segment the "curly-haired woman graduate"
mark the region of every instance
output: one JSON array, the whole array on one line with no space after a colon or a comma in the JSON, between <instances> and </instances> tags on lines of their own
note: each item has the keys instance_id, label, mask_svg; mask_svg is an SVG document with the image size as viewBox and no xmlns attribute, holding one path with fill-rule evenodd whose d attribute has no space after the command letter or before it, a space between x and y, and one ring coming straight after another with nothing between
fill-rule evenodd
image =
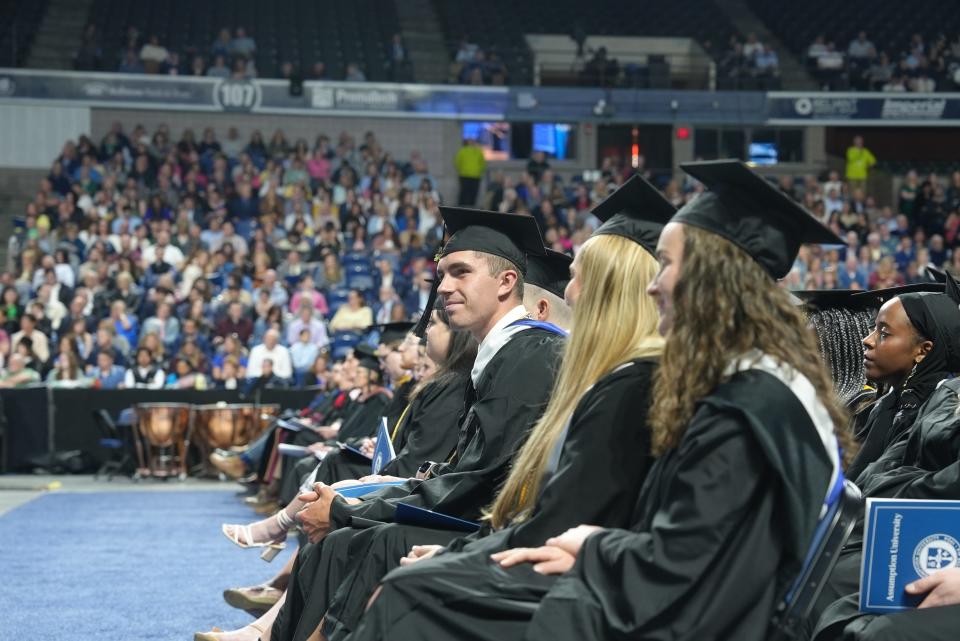
<instances>
[{"instance_id":1,"label":"curly-haired woman graduate","mask_svg":"<svg viewBox=\"0 0 960 641\"><path fill-rule=\"evenodd\" d=\"M659 304L661 332L667 339L654 390L650 420L657 459L639 495L630 529L574 528L538 547L509 551L490 559L503 570L499 595L459 595L451 600L439 590L421 591L418 599L398 601L395 596L403 590L402 570L386 576L383 589L352 638L487 639L486 629L497 624L504 638L559 641L570 639L708 639L765 640L775 606L798 571L824 506L842 477L834 426L846 422L801 313L774 281L788 272L802 242L838 242L838 238L796 204L737 161L721 161L683 166L710 189L679 211L661 233L657 249L661 267L648 290ZM547 593L514 589L527 576L560 574ZM430 618L414 616L429 605Z\"/></svg>"}]
</instances>

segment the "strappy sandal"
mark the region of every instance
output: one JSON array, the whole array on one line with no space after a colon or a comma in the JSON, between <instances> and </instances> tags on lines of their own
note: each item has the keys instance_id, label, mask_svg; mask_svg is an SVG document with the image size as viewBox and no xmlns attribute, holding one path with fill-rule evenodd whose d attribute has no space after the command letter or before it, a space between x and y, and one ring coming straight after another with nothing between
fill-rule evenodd
<instances>
[{"instance_id":1,"label":"strappy sandal","mask_svg":"<svg viewBox=\"0 0 960 641\"><path fill-rule=\"evenodd\" d=\"M286 536L285 532L280 538L262 542L255 541L252 535L250 526L237 524L222 524L221 529L222 533L232 542L239 547L246 549L253 548L263 548L260 556L264 561L271 562L286 546L285 542Z\"/></svg>"}]
</instances>

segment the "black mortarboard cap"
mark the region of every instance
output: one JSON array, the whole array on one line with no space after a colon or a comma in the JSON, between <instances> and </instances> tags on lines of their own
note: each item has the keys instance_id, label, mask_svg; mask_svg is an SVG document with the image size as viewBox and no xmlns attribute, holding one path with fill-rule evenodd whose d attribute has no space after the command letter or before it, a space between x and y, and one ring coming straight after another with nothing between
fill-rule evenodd
<instances>
[{"instance_id":1,"label":"black mortarboard cap","mask_svg":"<svg viewBox=\"0 0 960 641\"><path fill-rule=\"evenodd\" d=\"M806 290L791 292L805 306L809 309L823 310L830 309L847 309L853 311L877 308L875 301L868 296L862 296L865 290Z\"/></svg>"},{"instance_id":2,"label":"black mortarboard cap","mask_svg":"<svg viewBox=\"0 0 960 641\"><path fill-rule=\"evenodd\" d=\"M358 361L359 365L368 369L380 372L380 367L379 358L376 352L376 348L366 343L359 343L354 348L354 354Z\"/></svg>"},{"instance_id":3,"label":"black mortarboard cap","mask_svg":"<svg viewBox=\"0 0 960 641\"><path fill-rule=\"evenodd\" d=\"M512 262L525 276L527 267L526 254L543 255L544 251L542 237L535 219L528 215L503 213L456 207L439 207L450 238L439 253L440 257L459 251L472 250L499 256Z\"/></svg>"},{"instance_id":4,"label":"black mortarboard cap","mask_svg":"<svg viewBox=\"0 0 960 641\"><path fill-rule=\"evenodd\" d=\"M702 183L708 190L680 209L671 220L705 229L726 239L742 249L752 257L775 279L783 278L792 267L802 243L843 244L841 239L789 196L737 160L719 160L681 164L681 168Z\"/></svg>"},{"instance_id":5,"label":"black mortarboard cap","mask_svg":"<svg viewBox=\"0 0 960 641\"><path fill-rule=\"evenodd\" d=\"M435 277L431 282L431 287L426 304L423 310L420 318L413 329L413 333L420 338L424 339L427 326L429 323L436 301L440 279Z\"/></svg>"},{"instance_id":6,"label":"black mortarboard cap","mask_svg":"<svg viewBox=\"0 0 960 641\"><path fill-rule=\"evenodd\" d=\"M525 279L527 283L543 288L559 297L564 298L565 290L570 278L570 265L574 259L563 253L547 249L545 256L529 255L527 273Z\"/></svg>"},{"instance_id":7,"label":"black mortarboard cap","mask_svg":"<svg viewBox=\"0 0 960 641\"><path fill-rule=\"evenodd\" d=\"M933 282L940 283L946 283L947 279L946 272L932 265L927 265L925 270L926 274Z\"/></svg>"},{"instance_id":8,"label":"black mortarboard cap","mask_svg":"<svg viewBox=\"0 0 960 641\"><path fill-rule=\"evenodd\" d=\"M605 234L625 237L638 243L651 254L655 254L657 242L663 227L676 214L676 208L663 196L659 190L639 175L634 175L591 211L594 215L604 223L594 231L594 235Z\"/></svg>"},{"instance_id":9,"label":"black mortarboard cap","mask_svg":"<svg viewBox=\"0 0 960 641\"><path fill-rule=\"evenodd\" d=\"M852 299L868 301L870 307L878 308L891 299L904 294L929 292L932 293L944 293L946 286L942 283L925 282L881 289L858 292L852 296Z\"/></svg>"},{"instance_id":10,"label":"black mortarboard cap","mask_svg":"<svg viewBox=\"0 0 960 641\"><path fill-rule=\"evenodd\" d=\"M949 272L943 271L946 283L945 292L954 303L958 304L958 308L960 308L960 286Z\"/></svg>"},{"instance_id":11,"label":"black mortarboard cap","mask_svg":"<svg viewBox=\"0 0 960 641\"><path fill-rule=\"evenodd\" d=\"M379 343L384 344L388 344L394 342L402 341L413 328L415 324L413 322L406 321L402 322L394 322L372 325L365 329L367 333L379 332Z\"/></svg>"}]
</instances>

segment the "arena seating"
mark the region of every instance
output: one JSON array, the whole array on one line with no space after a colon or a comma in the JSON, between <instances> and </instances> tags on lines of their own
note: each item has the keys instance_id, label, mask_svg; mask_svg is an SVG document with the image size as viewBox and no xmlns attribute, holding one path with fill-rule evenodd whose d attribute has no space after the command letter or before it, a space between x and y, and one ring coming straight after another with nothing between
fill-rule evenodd
<instances>
[{"instance_id":1,"label":"arena seating","mask_svg":"<svg viewBox=\"0 0 960 641\"><path fill-rule=\"evenodd\" d=\"M649 0L633 4L629 11L624 11L624 5L610 0L597 0L588 12L573 0L522 3L500 0L477 3L466 0L436 0L435 5L448 37L448 48L452 57L456 52L462 37L466 36L486 50L496 52L508 67L510 83L517 84L529 83L532 78L532 55L523 37L524 33L571 34L578 25L586 35L689 37L701 42L723 43L736 32L722 11L712 2Z\"/></svg>"},{"instance_id":2,"label":"arena seating","mask_svg":"<svg viewBox=\"0 0 960 641\"><path fill-rule=\"evenodd\" d=\"M39 0L27 2L15 0L0 0L0 67L14 67L23 65L26 61L26 57L38 26L44 14L47 4L47 0Z\"/></svg>"},{"instance_id":3,"label":"arena seating","mask_svg":"<svg viewBox=\"0 0 960 641\"><path fill-rule=\"evenodd\" d=\"M108 68L115 66L123 52L127 26L137 26L144 38L156 33L162 44L172 51L206 55L220 28L242 26L257 42L256 64L259 77L277 77L283 62L289 61L306 72L317 61L325 62L329 78L342 79L348 62L360 63L369 80L387 80L388 47L391 36L400 31L394 3L389 0L332 0L322 3L301 0L279 3L258 3L251 0L219 0L199 3L186 0L173 0L161 3L131 3L124 0L95 0L90 20L97 25L103 35L104 58Z\"/></svg>"}]
</instances>

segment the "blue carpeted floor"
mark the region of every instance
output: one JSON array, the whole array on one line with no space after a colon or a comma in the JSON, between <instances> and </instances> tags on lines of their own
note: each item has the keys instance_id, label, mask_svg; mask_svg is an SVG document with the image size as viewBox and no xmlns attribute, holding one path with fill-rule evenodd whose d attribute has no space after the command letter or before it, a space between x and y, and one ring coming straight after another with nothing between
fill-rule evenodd
<instances>
[{"instance_id":1,"label":"blue carpeted floor","mask_svg":"<svg viewBox=\"0 0 960 641\"><path fill-rule=\"evenodd\" d=\"M219 534L220 522L248 522L257 517L230 492L214 491L55 493L44 495L0 517L0 640L87 641L192 640L194 632L217 625L227 630L249 623L251 617L226 605L221 596L223 588L263 582L284 564L293 544L270 564L261 561L256 550L241 550Z\"/></svg>"}]
</instances>

